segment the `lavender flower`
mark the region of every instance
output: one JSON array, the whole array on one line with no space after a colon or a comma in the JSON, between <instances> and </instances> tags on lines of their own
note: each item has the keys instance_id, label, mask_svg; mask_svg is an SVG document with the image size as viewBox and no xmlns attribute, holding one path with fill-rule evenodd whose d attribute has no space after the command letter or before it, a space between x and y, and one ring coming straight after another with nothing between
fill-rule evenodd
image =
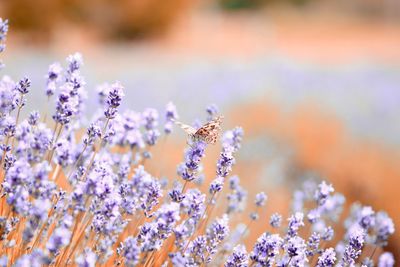
<instances>
[{"instance_id":1,"label":"lavender flower","mask_svg":"<svg viewBox=\"0 0 400 267\"><path fill-rule=\"evenodd\" d=\"M173 120L177 120L178 118L178 114L176 108L176 106L171 102L169 102L166 106L166 110L165 114L166 122L164 126L164 131L167 135L171 133L173 128Z\"/></svg>"},{"instance_id":2,"label":"lavender flower","mask_svg":"<svg viewBox=\"0 0 400 267\"><path fill-rule=\"evenodd\" d=\"M126 262L127 266L135 266L139 261L140 251L141 253L140 248L138 244L136 239L133 237L128 237L125 241L123 245L123 251L122 255L123 255L125 259L125 264Z\"/></svg>"},{"instance_id":3,"label":"lavender flower","mask_svg":"<svg viewBox=\"0 0 400 267\"><path fill-rule=\"evenodd\" d=\"M395 263L395 261L392 253L388 252L385 252L381 254L378 261L378 267L393 267Z\"/></svg>"},{"instance_id":4,"label":"lavender flower","mask_svg":"<svg viewBox=\"0 0 400 267\"><path fill-rule=\"evenodd\" d=\"M228 146L227 146L225 147L224 147L222 153L221 151L220 157L217 163L217 175L224 178L227 176L232 169L232 167L235 162L233 155L233 148Z\"/></svg>"},{"instance_id":5,"label":"lavender flower","mask_svg":"<svg viewBox=\"0 0 400 267\"><path fill-rule=\"evenodd\" d=\"M333 248L329 248L325 250L324 250L322 254L318 258L317 267L333 267L336 261L336 254L334 249Z\"/></svg>"},{"instance_id":6,"label":"lavender flower","mask_svg":"<svg viewBox=\"0 0 400 267\"><path fill-rule=\"evenodd\" d=\"M7 267L8 259L7 255L3 255L5 256L0 257L0 267Z\"/></svg>"},{"instance_id":7,"label":"lavender flower","mask_svg":"<svg viewBox=\"0 0 400 267\"><path fill-rule=\"evenodd\" d=\"M87 128L86 135L83 140L84 144L88 146L91 145L93 145L96 139L101 137L101 128L95 123L93 123Z\"/></svg>"},{"instance_id":8,"label":"lavender flower","mask_svg":"<svg viewBox=\"0 0 400 267\"><path fill-rule=\"evenodd\" d=\"M222 140L223 146L229 146L233 148L233 152L235 152L239 150L241 146L241 144L243 137L244 133L242 128L240 127L235 127L233 130L227 131L223 134Z\"/></svg>"},{"instance_id":9,"label":"lavender flower","mask_svg":"<svg viewBox=\"0 0 400 267\"><path fill-rule=\"evenodd\" d=\"M155 129L158 125L158 121L159 115L157 110L150 108L145 109L142 114L144 122L144 127L145 125L146 130L150 130Z\"/></svg>"},{"instance_id":10,"label":"lavender flower","mask_svg":"<svg viewBox=\"0 0 400 267\"><path fill-rule=\"evenodd\" d=\"M385 212L378 212L375 217L376 219L374 229L376 236L375 244L379 246L383 246L387 245L388 237L393 234L395 230L393 221L392 220Z\"/></svg>"},{"instance_id":11,"label":"lavender flower","mask_svg":"<svg viewBox=\"0 0 400 267\"><path fill-rule=\"evenodd\" d=\"M283 239L277 234L273 234L265 233L258 238L250 255L250 259L255 262L263 266L273 266L277 255L279 254L279 249L283 243Z\"/></svg>"},{"instance_id":12,"label":"lavender flower","mask_svg":"<svg viewBox=\"0 0 400 267\"><path fill-rule=\"evenodd\" d=\"M205 194L203 194L197 189L189 189L185 195L185 197L182 202L181 205L182 210L186 212L190 217L195 219L198 220L203 212L205 208L204 203L206 198Z\"/></svg>"},{"instance_id":13,"label":"lavender flower","mask_svg":"<svg viewBox=\"0 0 400 267\"><path fill-rule=\"evenodd\" d=\"M16 85L14 81L9 77L4 75L0 81L0 117L3 117L7 115L13 110L14 110L16 106L15 105L16 93L15 89ZM1 68L1 61L0 63L0 70Z\"/></svg>"},{"instance_id":14,"label":"lavender flower","mask_svg":"<svg viewBox=\"0 0 400 267\"><path fill-rule=\"evenodd\" d=\"M211 105L206 108L206 112L208 113L208 120L212 120L219 112L219 109L216 104L213 104Z\"/></svg>"},{"instance_id":15,"label":"lavender flower","mask_svg":"<svg viewBox=\"0 0 400 267\"><path fill-rule=\"evenodd\" d=\"M372 209L371 207L363 207L360 212L359 222L360 226L366 230L370 229L369 228L374 226L375 222L375 213Z\"/></svg>"},{"instance_id":16,"label":"lavender flower","mask_svg":"<svg viewBox=\"0 0 400 267\"><path fill-rule=\"evenodd\" d=\"M38 249L35 249L32 253L24 255L17 260L14 266L17 267L23 267L28 266L35 267L39 267L50 264L50 261L46 256L44 252Z\"/></svg>"},{"instance_id":17,"label":"lavender flower","mask_svg":"<svg viewBox=\"0 0 400 267\"><path fill-rule=\"evenodd\" d=\"M182 189L178 188L174 188L176 189L172 189L168 194L173 202L178 202L178 203L183 201L185 197L184 193L183 195L182 193Z\"/></svg>"},{"instance_id":18,"label":"lavender flower","mask_svg":"<svg viewBox=\"0 0 400 267\"><path fill-rule=\"evenodd\" d=\"M231 190L235 190L239 187L240 183L240 179L239 176L235 175L229 178L229 187Z\"/></svg>"},{"instance_id":19,"label":"lavender flower","mask_svg":"<svg viewBox=\"0 0 400 267\"><path fill-rule=\"evenodd\" d=\"M237 185L233 191L227 195L228 202L227 211L228 214L235 212L240 212L244 210L246 203L247 195L247 191L243 189L240 185Z\"/></svg>"},{"instance_id":20,"label":"lavender flower","mask_svg":"<svg viewBox=\"0 0 400 267\"><path fill-rule=\"evenodd\" d=\"M374 267L374 262L371 258L367 257L363 259L361 265L361 266L366 267Z\"/></svg>"},{"instance_id":21,"label":"lavender flower","mask_svg":"<svg viewBox=\"0 0 400 267\"><path fill-rule=\"evenodd\" d=\"M40 116L40 115L38 111L32 111L29 115L28 121L31 126L36 126L39 120Z\"/></svg>"},{"instance_id":22,"label":"lavender flower","mask_svg":"<svg viewBox=\"0 0 400 267\"><path fill-rule=\"evenodd\" d=\"M155 146L160 135L158 110L147 108L142 113L130 110L118 114L124 91L120 83L99 87L100 106L89 123L84 119L85 79L81 74L82 56L76 53L67 57L67 65L64 72L58 63L52 64L47 71L45 88L48 102L58 90L53 117L55 129L46 127L45 119L41 123L39 113L33 110L26 119L21 112L31 85L30 79L24 78L16 83L5 75L0 81L0 147L3 208L0 218L0 240L7 255L0 258L0 266L24 266L75 265L79 266L116 265L169 265L168 257L174 266L222 265L227 266L309 266L318 257L316 266L323 267L362 265L368 267L373 266L373 260L367 257L359 260L364 244L381 248L387 245L388 239L394 232L394 222L385 212L375 212L368 206L354 205L344 224L346 231L343 239L333 248L323 249L327 241L332 242L335 229L331 226L340 219L345 198L325 182L307 181L294 194L293 213L288 220L287 232L283 239L277 234L265 233L259 237L250 254L241 243L249 226L241 223L247 199L247 191L241 184L238 176L232 175L228 181L229 188L226 201L219 199L219 194L232 171L236 154L241 146L244 131L238 127L224 133L222 140L222 150L216 163L216 175L209 185L208 196L200 191L197 183L191 184L186 182L204 180L205 176L201 163L205 155L206 142L191 139L183 161L178 167L178 174L185 182L184 187L177 181L169 188L170 177L162 176L158 179L148 172L143 162L151 159L149 146ZM176 107L168 102L164 116L164 134L171 133L173 121L178 118ZM255 194L255 210L250 214L252 221L258 218L258 209L264 206L267 200L266 193ZM394 266L393 254L384 253L379 258L378 267ZM4 48L4 42L8 28L8 22L0 18L0 53ZM281 228L282 216L274 212L268 220L273 228ZM311 235L305 240L299 227L304 226L304 215L309 220ZM218 112L216 106L207 107L209 120L214 118ZM160 174L160 164L150 162L151 172ZM232 218L235 225L234 231L230 233L229 222ZM213 215L220 210L227 211L220 218ZM221 209L212 209L218 203L227 204ZM169 191L169 197L163 198L163 189ZM82 123L87 133L81 138Z\"/></svg>"},{"instance_id":23,"label":"lavender flower","mask_svg":"<svg viewBox=\"0 0 400 267\"><path fill-rule=\"evenodd\" d=\"M337 222L340 218L341 213L342 213L345 200L344 196L338 193L337 193L333 195L328 197L325 201L323 205L317 207L318 214L321 218L322 217L326 218L334 222Z\"/></svg>"},{"instance_id":24,"label":"lavender flower","mask_svg":"<svg viewBox=\"0 0 400 267\"><path fill-rule=\"evenodd\" d=\"M55 254L63 247L67 245L70 241L71 233L67 228L61 227L57 227L54 231L46 245L46 247L49 251L50 253Z\"/></svg>"},{"instance_id":25,"label":"lavender flower","mask_svg":"<svg viewBox=\"0 0 400 267\"><path fill-rule=\"evenodd\" d=\"M162 197L161 186L159 182L155 180L153 180L148 184L146 185L145 189L145 193L143 197L141 199L142 203L141 204L141 208L143 209L146 216L150 216L149 212L151 211L153 207L157 205L159 203L159 199Z\"/></svg>"},{"instance_id":26,"label":"lavender flower","mask_svg":"<svg viewBox=\"0 0 400 267\"><path fill-rule=\"evenodd\" d=\"M233 253L227 258L227 260L224 265L226 267L247 267L248 265L249 256L248 255L246 249L243 245L238 245L233 249Z\"/></svg>"},{"instance_id":27,"label":"lavender flower","mask_svg":"<svg viewBox=\"0 0 400 267\"><path fill-rule=\"evenodd\" d=\"M24 78L20 80L16 87L16 91L17 89L21 95L24 95L28 93L29 92L29 88L31 85L31 80L26 77L24 77Z\"/></svg>"},{"instance_id":28,"label":"lavender flower","mask_svg":"<svg viewBox=\"0 0 400 267\"><path fill-rule=\"evenodd\" d=\"M1 17L0 20L0 53L4 51L5 50L5 46L4 42L5 42L8 31L8 20L3 20ZM2 62L0 60L0 70L4 66Z\"/></svg>"},{"instance_id":29,"label":"lavender flower","mask_svg":"<svg viewBox=\"0 0 400 267\"><path fill-rule=\"evenodd\" d=\"M282 216L281 215L277 213L273 213L270 218L270 222L269 220L270 225L274 228L280 228L282 220Z\"/></svg>"},{"instance_id":30,"label":"lavender flower","mask_svg":"<svg viewBox=\"0 0 400 267\"><path fill-rule=\"evenodd\" d=\"M292 236L294 237L290 237L288 241L284 244L284 248L290 259L289 261L292 262L292 260L294 265L295 263L295 266L302 266L308 261L306 253L306 245L305 240L298 236Z\"/></svg>"},{"instance_id":31,"label":"lavender flower","mask_svg":"<svg viewBox=\"0 0 400 267\"><path fill-rule=\"evenodd\" d=\"M212 245L222 242L227 236L229 233L229 227L228 225L229 221L228 217L225 213L221 218L217 218L211 225L207 230L207 238L211 244Z\"/></svg>"},{"instance_id":32,"label":"lavender flower","mask_svg":"<svg viewBox=\"0 0 400 267\"><path fill-rule=\"evenodd\" d=\"M97 255L92 251L88 248L86 248L83 253L78 256L75 261L78 266L81 267L94 267L96 264L97 259Z\"/></svg>"},{"instance_id":33,"label":"lavender flower","mask_svg":"<svg viewBox=\"0 0 400 267\"><path fill-rule=\"evenodd\" d=\"M314 224L319 220L321 216L321 212L320 209L316 208L317 209L313 209L308 212L307 217L308 221L313 224Z\"/></svg>"},{"instance_id":34,"label":"lavender flower","mask_svg":"<svg viewBox=\"0 0 400 267\"><path fill-rule=\"evenodd\" d=\"M7 116L2 122L2 130L1 134L4 136L9 138L14 136L16 131L16 127L14 118Z\"/></svg>"},{"instance_id":35,"label":"lavender flower","mask_svg":"<svg viewBox=\"0 0 400 267\"><path fill-rule=\"evenodd\" d=\"M334 187L333 189L332 185L328 184L324 181L318 185L318 188L316 192L315 193L314 197L318 204L319 205L323 205L328 197L330 193L334 192Z\"/></svg>"},{"instance_id":36,"label":"lavender flower","mask_svg":"<svg viewBox=\"0 0 400 267\"><path fill-rule=\"evenodd\" d=\"M62 68L60 64L56 62L56 63L51 64L48 69L47 76L46 74L47 84L58 82L60 80L62 71ZM50 96L54 94L54 92L50 92L52 93L46 93L47 96Z\"/></svg>"},{"instance_id":37,"label":"lavender flower","mask_svg":"<svg viewBox=\"0 0 400 267\"><path fill-rule=\"evenodd\" d=\"M299 212L297 212L288 219L289 223L287 233L287 235L290 237L296 236L298 231L301 226L304 226L303 217L304 217L303 213Z\"/></svg>"},{"instance_id":38,"label":"lavender flower","mask_svg":"<svg viewBox=\"0 0 400 267\"><path fill-rule=\"evenodd\" d=\"M83 59L81 54L77 52L67 57L68 67L67 71L70 75L78 70L80 70L79 69L83 63Z\"/></svg>"},{"instance_id":39,"label":"lavender flower","mask_svg":"<svg viewBox=\"0 0 400 267\"><path fill-rule=\"evenodd\" d=\"M156 219L158 230L158 235L161 240L164 240L168 238L173 231L173 229L176 223L180 220L179 209L179 204L177 203L168 203L170 204L165 204L163 205L157 210L156 215Z\"/></svg>"},{"instance_id":40,"label":"lavender flower","mask_svg":"<svg viewBox=\"0 0 400 267\"><path fill-rule=\"evenodd\" d=\"M324 229L322 233L321 239L325 241L329 241L333 239L334 235L334 229L330 226L329 226L325 228Z\"/></svg>"},{"instance_id":41,"label":"lavender flower","mask_svg":"<svg viewBox=\"0 0 400 267\"><path fill-rule=\"evenodd\" d=\"M110 91L108 92L108 96L106 104L107 104L106 110L104 112L105 117L109 119L113 119L116 115L117 111L117 109L120 105L122 100L123 95L124 96L123 89L122 85L119 82L115 82L115 83L111 85Z\"/></svg>"},{"instance_id":42,"label":"lavender flower","mask_svg":"<svg viewBox=\"0 0 400 267\"><path fill-rule=\"evenodd\" d=\"M206 235L197 236L190 245L190 249L191 255L194 261L199 264L204 263L209 263L213 255L217 252L217 248L224 240L228 236L229 232L228 217L225 213L223 216L214 220L211 225L206 231Z\"/></svg>"},{"instance_id":43,"label":"lavender flower","mask_svg":"<svg viewBox=\"0 0 400 267\"><path fill-rule=\"evenodd\" d=\"M152 146L153 146L157 143L156 142L160 135L159 131L156 129L152 130L150 130L146 131L146 134L144 135L144 139L147 145Z\"/></svg>"},{"instance_id":44,"label":"lavender flower","mask_svg":"<svg viewBox=\"0 0 400 267\"><path fill-rule=\"evenodd\" d=\"M203 235L196 237L193 241L190 246L190 255L194 262L198 264L201 264L209 261L209 260L206 255L207 255L207 240L205 236Z\"/></svg>"},{"instance_id":45,"label":"lavender flower","mask_svg":"<svg viewBox=\"0 0 400 267\"><path fill-rule=\"evenodd\" d=\"M223 187L224 181L223 177L217 177L217 178L213 180L210 184L209 190L210 194L216 194L216 193L221 191Z\"/></svg>"},{"instance_id":46,"label":"lavender flower","mask_svg":"<svg viewBox=\"0 0 400 267\"><path fill-rule=\"evenodd\" d=\"M348 265L353 265L355 264L355 260L358 258L361 253L362 248L364 244L365 238L365 233L363 229L359 228L354 228L351 232L349 238L349 242L347 246L345 248L344 254L342 260L343 264Z\"/></svg>"},{"instance_id":47,"label":"lavender flower","mask_svg":"<svg viewBox=\"0 0 400 267\"><path fill-rule=\"evenodd\" d=\"M0 41L3 42L6 38L6 36L8 32L9 27L8 26L8 21L7 19L3 20L4 19L0 18Z\"/></svg>"},{"instance_id":48,"label":"lavender flower","mask_svg":"<svg viewBox=\"0 0 400 267\"><path fill-rule=\"evenodd\" d=\"M314 254L318 253L319 246L320 240L321 238L319 233L313 232L315 233L312 233L308 240L307 245L307 249L306 254L308 257L311 256L316 255Z\"/></svg>"},{"instance_id":49,"label":"lavender flower","mask_svg":"<svg viewBox=\"0 0 400 267\"><path fill-rule=\"evenodd\" d=\"M186 152L185 157L185 162L179 170L178 168L178 173L183 179L187 181L191 181L195 179L196 177L196 173L199 169L201 160L204 156L206 145L206 143L199 141L200 142L196 142L191 146L190 146Z\"/></svg>"},{"instance_id":50,"label":"lavender flower","mask_svg":"<svg viewBox=\"0 0 400 267\"><path fill-rule=\"evenodd\" d=\"M67 83L63 85L60 89L61 89L58 99L56 103L56 112L53 116L53 118L56 122L61 124L63 125L68 124L71 120L71 116L76 113L77 109L77 102L75 98L70 95L71 90L73 90L73 89L72 85Z\"/></svg>"},{"instance_id":51,"label":"lavender flower","mask_svg":"<svg viewBox=\"0 0 400 267\"><path fill-rule=\"evenodd\" d=\"M255 197L255 202L256 206L260 207L264 206L267 199L267 195L263 192L258 193Z\"/></svg>"}]
</instances>

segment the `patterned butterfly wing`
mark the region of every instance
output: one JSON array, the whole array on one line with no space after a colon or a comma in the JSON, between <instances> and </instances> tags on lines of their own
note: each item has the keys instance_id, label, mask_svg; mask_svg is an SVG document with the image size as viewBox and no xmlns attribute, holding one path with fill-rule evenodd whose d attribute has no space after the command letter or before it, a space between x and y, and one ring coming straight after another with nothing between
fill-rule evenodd
<instances>
[{"instance_id":1,"label":"patterned butterfly wing","mask_svg":"<svg viewBox=\"0 0 400 267\"><path fill-rule=\"evenodd\" d=\"M195 132L194 137L197 139L202 140L209 144L215 144L218 138L219 134L221 130L221 126L223 117L222 116L218 116L218 117L210 121L205 124Z\"/></svg>"}]
</instances>

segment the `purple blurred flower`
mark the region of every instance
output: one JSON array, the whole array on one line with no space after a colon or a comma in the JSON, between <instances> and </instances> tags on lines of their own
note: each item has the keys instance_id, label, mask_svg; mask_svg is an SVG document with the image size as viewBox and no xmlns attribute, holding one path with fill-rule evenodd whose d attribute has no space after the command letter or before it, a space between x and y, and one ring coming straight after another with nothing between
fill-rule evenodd
<instances>
[{"instance_id":1,"label":"purple blurred flower","mask_svg":"<svg viewBox=\"0 0 400 267\"><path fill-rule=\"evenodd\" d=\"M97 256L93 251L88 248L85 248L82 254L81 254L77 256L75 261L78 267L94 267L96 266Z\"/></svg>"},{"instance_id":2,"label":"purple blurred flower","mask_svg":"<svg viewBox=\"0 0 400 267\"><path fill-rule=\"evenodd\" d=\"M177 112L176 107L172 102L169 102L166 106L165 117L166 121L164 127L164 131L166 134L170 134L172 132L173 126L173 120L177 120L179 117Z\"/></svg>"},{"instance_id":3,"label":"purple blurred flower","mask_svg":"<svg viewBox=\"0 0 400 267\"><path fill-rule=\"evenodd\" d=\"M380 267L393 267L395 263L395 261L392 253L388 252L385 252L380 255L377 266Z\"/></svg>"},{"instance_id":4,"label":"purple blurred flower","mask_svg":"<svg viewBox=\"0 0 400 267\"><path fill-rule=\"evenodd\" d=\"M217 105L215 104L211 104L213 105L209 105L206 109L206 111L208 115L208 120L211 120L218 115L219 111L219 109Z\"/></svg>"},{"instance_id":5,"label":"purple blurred flower","mask_svg":"<svg viewBox=\"0 0 400 267\"><path fill-rule=\"evenodd\" d=\"M5 39L8 32L9 27L8 24L8 20L6 19L2 20L4 19L0 18L0 40L2 43Z\"/></svg>"},{"instance_id":6,"label":"purple blurred flower","mask_svg":"<svg viewBox=\"0 0 400 267\"><path fill-rule=\"evenodd\" d=\"M330 226L329 226L325 228L324 229L322 233L321 239L325 241L331 241L333 239L334 235L334 229Z\"/></svg>"},{"instance_id":7,"label":"purple blurred flower","mask_svg":"<svg viewBox=\"0 0 400 267\"><path fill-rule=\"evenodd\" d=\"M368 229L374 226L375 222L375 213L370 206L366 206L362 208L359 215L359 225L364 229L368 231Z\"/></svg>"},{"instance_id":8,"label":"purple blurred flower","mask_svg":"<svg viewBox=\"0 0 400 267\"><path fill-rule=\"evenodd\" d=\"M270 217L270 222L269 220L270 225L274 228L280 228L282 220L282 216L278 213L273 213Z\"/></svg>"},{"instance_id":9,"label":"purple blurred flower","mask_svg":"<svg viewBox=\"0 0 400 267\"><path fill-rule=\"evenodd\" d=\"M7 19L3 20L0 16L0 53L4 51L6 46L4 42L5 42L9 27L8 26L8 21ZM2 69L4 65L3 64L0 60L0 69Z\"/></svg>"},{"instance_id":10,"label":"purple blurred flower","mask_svg":"<svg viewBox=\"0 0 400 267\"><path fill-rule=\"evenodd\" d=\"M129 237L124 241L123 246L123 251L122 255L124 256L126 265L129 266L134 266L139 262L139 258L141 250L137 242L136 238L132 237Z\"/></svg>"},{"instance_id":11,"label":"purple blurred flower","mask_svg":"<svg viewBox=\"0 0 400 267\"><path fill-rule=\"evenodd\" d=\"M46 247L50 253L54 255L55 254L63 247L69 244L71 235L71 233L67 228L61 227L59 227L55 229L53 233L50 237L46 245Z\"/></svg>"},{"instance_id":12,"label":"purple blurred flower","mask_svg":"<svg viewBox=\"0 0 400 267\"><path fill-rule=\"evenodd\" d=\"M232 130L228 131L227 130L224 134L222 138L222 143L224 147L225 147L229 146L233 148L233 152L236 152L241 146L243 135L243 129L240 127L236 127Z\"/></svg>"},{"instance_id":13,"label":"purple blurred flower","mask_svg":"<svg viewBox=\"0 0 400 267\"><path fill-rule=\"evenodd\" d=\"M143 111L142 116L146 130L148 130L155 129L158 125L158 121L159 115L157 110L152 108L148 108Z\"/></svg>"},{"instance_id":14,"label":"purple blurred flower","mask_svg":"<svg viewBox=\"0 0 400 267\"><path fill-rule=\"evenodd\" d=\"M9 114L9 113L16 108L15 103L16 93L15 89L16 85L14 81L9 77L4 75L0 81L0 117L4 117L4 116ZM0 61L0 65L1 67L1 63Z\"/></svg>"},{"instance_id":15,"label":"purple blurred flower","mask_svg":"<svg viewBox=\"0 0 400 267\"><path fill-rule=\"evenodd\" d=\"M375 244L379 246L385 246L387 243L389 236L393 234L395 231L393 220L389 217L387 213L383 212L378 212L375 217L376 219L375 223L374 230L376 237Z\"/></svg>"},{"instance_id":16,"label":"purple blurred flower","mask_svg":"<svg viewBox=\"0 0 400 267\"><path fill-rule=\"evenodd\" d=\"M264 206L267 199L267 195L263 192L259 192L261 193L256 194L255 198L255 202L256 206L260 207Z\"/></svg>"}]
</instances>

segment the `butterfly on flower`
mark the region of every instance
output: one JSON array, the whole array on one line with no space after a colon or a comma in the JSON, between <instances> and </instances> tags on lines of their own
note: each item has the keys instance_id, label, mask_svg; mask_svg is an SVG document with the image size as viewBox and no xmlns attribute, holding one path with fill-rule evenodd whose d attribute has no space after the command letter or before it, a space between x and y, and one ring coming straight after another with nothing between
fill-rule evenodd
<instances>
[{"instance_id":1,"label":"butterfly on flower","mask_svg":"<svg viewBox=\"0 0 400 267\"><path fill-rule=\"evenodd\" d=\"M173 122L182 128L189 136L189 138L193 141L203 141L207 143L208 144L215 144L217 140L221 130L221 126L223 118L223 116L217 116L217 117L206 123L201 127L197 130L191 126L187 125L175 120L173 120Z\"/></svg>"}]
</instances>

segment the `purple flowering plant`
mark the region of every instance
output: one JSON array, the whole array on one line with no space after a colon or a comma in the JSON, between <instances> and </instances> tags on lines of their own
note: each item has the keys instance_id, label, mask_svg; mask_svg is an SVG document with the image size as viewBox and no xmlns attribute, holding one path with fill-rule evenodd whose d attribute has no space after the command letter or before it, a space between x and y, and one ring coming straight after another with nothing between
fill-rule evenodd
<instances>
[{"instance_id":1,"label":"purple flowering plant","mask_svg":"<svg viewBox=\"0 0 400 267\"><path fill-rule=\"evenodd\" d=\"M202 162L206 154L208 144L202 141L191 141L184 153L183 161L177 164L178 181L165 180L155 176L144 164L152 159L151 148L159 144L160 136L171 136L178 113L175 105L169 102L162 117L156 109L149 108L141 112L127 110L121 113L120 106L124 96L124 86L118 82L102 85L98 89L100 107L89 123L83 123L84 105L86 95L85 82L80 70L83 64L82 54L76 53L67 57L67 63L64 69L60 63L52 63L48 70L44 91L47 107L43 113L32 111L26 119L21 116L31 85L29 78L25 77L16 82L4 75L0 81L0 180L1 184L0 205L0 266L217 266L236 267L259 266L315 266L322 267L345 266L367 266L390 267L395 265L393 254L383 251L395 229L392 219L383 211L375 212L372 207L355 204L342 224L346 230L344 236L336 236L335 229L341 225L340 216L344 207L345 197L335 191L333 186L325 181L306 181L302 189L296 191L293 198L292 213L287 216L271 211L268 217L260 218L261 210L268 206L268 196L264 191L250 197L233 170L243 137L243 130L239 127L226 131L221 138L221 151L215 165L215 177L203 192L198 186L204 176ZM245 241L256 220L264 220L265 230L252 245ZM4 51L9 22L0 18L0 52ZM207 108L207 120L211 120L219 111L214 104ZM242 220L248 198L250 211L244 225L236 221ZM54 112L50 114L51 103L55 101ZM216 209L218 203L226 203L224 207ZM83 137L76 134L84 128Z\"/></svg>"}]
</instances>

